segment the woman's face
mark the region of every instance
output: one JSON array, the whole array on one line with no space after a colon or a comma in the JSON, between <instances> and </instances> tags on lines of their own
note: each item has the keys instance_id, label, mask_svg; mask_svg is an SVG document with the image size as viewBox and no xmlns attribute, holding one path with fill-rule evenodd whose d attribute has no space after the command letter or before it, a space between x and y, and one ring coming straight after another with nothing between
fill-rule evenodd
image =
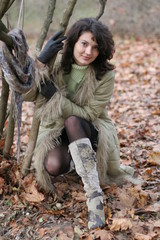
<instances>
[{"instance_id":1,"label":"woman's face","mask_svg":"<svg viewBox=\"0 0 160 240\"><path fill-rule=\"evenodd\" d=\"M73 52L73 56L75 61L77 65L83 66L88 65L94 61L97 57L99 54L98 45L94 36L91 32L83 32L81 36L79 38L77 42L75 43Z\"/></svg>"}]
</instances>

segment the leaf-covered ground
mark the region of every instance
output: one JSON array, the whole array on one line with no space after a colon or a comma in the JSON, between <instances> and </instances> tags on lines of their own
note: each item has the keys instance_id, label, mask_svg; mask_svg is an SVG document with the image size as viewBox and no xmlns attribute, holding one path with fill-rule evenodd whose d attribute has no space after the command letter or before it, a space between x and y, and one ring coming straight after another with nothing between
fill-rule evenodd
<instances>
[{"instance_id":1,"label":"leaf-covered ground","mask_svg":"<svg viewBox=\"0 0 160 240\"><path fill-rule=\"evenodd\" d=\"M19 167L14 159L16 152L15 144L12 150L13 156L9 161L0 156L0 238L5 239L13 239L22 240L26 239L63 240L80 239L89 240L93 239L108 240L114 239L123 240L151 240L160 239L160 133L160 56L159 58L160 47L158 39L152 40L116 39L116 53L114 59L116 66L116 79L114 93L109 108L109 113L115 123L119 138L121 149L121 159L122 163L135 167L135 174L136 178L144 181L140 184L134 185L130 183L118 186L115 185L111 186L107 185L104 189L104 196L106 219L106 227L103 229L97 229L94 231L88 231L87 226L87 210L85 202L85 196L81 182L77 175L72 175L58 178L55 185L57 189L59 198L55 195L48 195L38 189L33 172L22 180ZM23 103L23 110L21 134L21 158L22 160L26 149L33 112L33 103ZM0 148L3 148L3 139L0 143Z\"/></svg>"}]
</instances>

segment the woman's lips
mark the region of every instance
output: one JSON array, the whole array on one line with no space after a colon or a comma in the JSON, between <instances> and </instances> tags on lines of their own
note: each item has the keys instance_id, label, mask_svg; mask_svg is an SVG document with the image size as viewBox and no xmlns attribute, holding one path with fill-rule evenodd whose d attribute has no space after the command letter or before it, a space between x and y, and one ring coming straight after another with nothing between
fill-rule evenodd
<instances>
[{"instance_id":1,"label":"woman's lips","mask_svg":"<svg viewBox=\"0 0 160 240\"><path fill-rule=\"evenodd\" d=\"M83 56L83 59L87 61L88 60L90 60L90 57Z\"/></svg>"}]
</instances>

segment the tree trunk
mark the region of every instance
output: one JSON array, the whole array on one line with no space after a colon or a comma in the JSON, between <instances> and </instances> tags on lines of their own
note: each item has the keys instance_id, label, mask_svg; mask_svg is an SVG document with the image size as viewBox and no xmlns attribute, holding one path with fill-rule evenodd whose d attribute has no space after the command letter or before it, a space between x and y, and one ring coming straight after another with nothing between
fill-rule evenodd
<instances>
[{"instance_id":1,"label":"tree trunk","mask_svg":"<svg viewBox=\"0 0 160 240\"><path fill-rule=\"evenodd\" d=\"M42 96L39 94L36 100L35 109L34 107L34 112L31 129L29 139L27 148L24 159L23 159L21 171L23 176L25 176L28 174L31 164L33 154L37 139L39 128L39 121L36 116L35 111L36 113L37 108L39 108L39 104L41 101ZM40 36L37 42L36 47L36 56L38 53L41 49L49 29L50 24L51 24L54 12L56 0L50 0L49 2L48 9L47 13L46 18L42 27Z\"/></svg>"},{"instance_id":2,"label":"tree trunk","mask_svg":"<svg viewBox=\"0 0 160 240\"><path fill-rule=\"evenodd\" d=\"M23 159L21 171L23 176L26 176L28 174L31 164L33 154L37 139L39 127L39 121L36 116L35 112L39 107L39 102L41 102L41 100L42 96L39 94L36 101L36 105L35 105L33 118L32 123L31 130L30 132L28 144L24 159Z\"/></svg>"},{"instance_id":3,"label":"tree trunk","mask_svg":"<svg viewBox=\"0 0 160 240\"><path fill-rule=\"evenodd\" d=\"M52 23L52 20L55 8L56 0L50 0L49 3L48 9L46 17L44 21L44 23L41 30L40 36L37 42L36 47L36 51L40 52L38 51L40 51L45 40L49 29L50 24Z\"/></svg>"},{"instance_id":4,"label":"tree trunk","mask_svg":"<svg viewBox=\"0 0 160 240\"><path fill-rule=\"evenodd\" d=\"M2 90L1 95L0 110L0 139L1 137L3 132L4 124L6 119L7 105L9 93L9 86L7 82L5 81L4 76L2 71Z\"/></svg>"},{"instance_id":5,"label":"tree trunk","mask_svg":"<svg viewBox=\"0 0 160 240\"><path fill-rule=\"evenodd\" d=\"M5 158L9 158L10 157L10 153L11 147L13 143L14 133L15 122L14 117L14 110L13 97L11 103L10 107L10 111L9 120L7 127L5 142L4 148L3 150L3 154Z\"/></svg>"}]
</instances>

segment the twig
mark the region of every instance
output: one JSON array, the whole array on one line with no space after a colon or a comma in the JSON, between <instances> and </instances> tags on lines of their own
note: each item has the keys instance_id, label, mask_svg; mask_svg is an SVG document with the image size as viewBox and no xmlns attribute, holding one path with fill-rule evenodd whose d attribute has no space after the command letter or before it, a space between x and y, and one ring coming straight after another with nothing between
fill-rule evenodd
<instances>
[{"instance_id":1,"label":"twig","mask_svg":"<svg viewBox=\"0 0 160 240\"><path fill-rule=\"evenodd\" d=\"M102 15L103 15L106 4L107 0L99 0L99 1L101 5L99 13L96 18L98 21Z\"/></svg>"}]
</instances>

